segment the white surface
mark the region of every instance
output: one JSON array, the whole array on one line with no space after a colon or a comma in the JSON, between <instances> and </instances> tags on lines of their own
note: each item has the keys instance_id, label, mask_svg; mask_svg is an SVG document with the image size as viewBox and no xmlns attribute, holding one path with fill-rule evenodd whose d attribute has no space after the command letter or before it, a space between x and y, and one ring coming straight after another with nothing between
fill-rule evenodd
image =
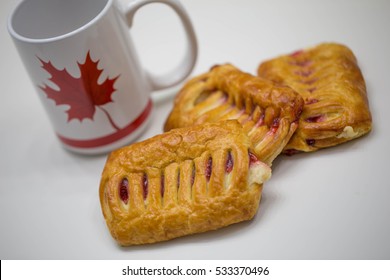
<instances>
[{"instance_id":1,"label":"white surface","mask_svg":"<svg viewBox=\"0 0 390 280\"><path fill-rule=\"evenodd\" d=\"M334 41L346 44L354 51L366 79L374 126L372 133L365 137L337 147L309 154L278 158L274 164L273 177L265 186L259 212L253 221L235 225L213 232L190 236L159 244L126 248L118 247L109 234L101 213L98 197L99 179L106 157L82 157L63 150L52 132L49 122L5 27L6 18L15 1L1 0L0 5L2 59L0 70L2 89L0 120L1 141L0 150L0 259L236 259L390 259L390 184L387 176L390 136L388 121L390 117L389 71L390 59L390 1L365 1L270 1L182 0L192 19L199 39L200 55L193 75L206 71L214 64L229 62L248 72L254 73L261 60L326 41ZM136 14L133 32L141 58L151 71L162 72L184 55L184 36L173 13L166 7L157 4ZM140 139L144 139L161 132L163 124L172 105L172 99L157 102L152 124Z\"/></svg>"}]
</instances>

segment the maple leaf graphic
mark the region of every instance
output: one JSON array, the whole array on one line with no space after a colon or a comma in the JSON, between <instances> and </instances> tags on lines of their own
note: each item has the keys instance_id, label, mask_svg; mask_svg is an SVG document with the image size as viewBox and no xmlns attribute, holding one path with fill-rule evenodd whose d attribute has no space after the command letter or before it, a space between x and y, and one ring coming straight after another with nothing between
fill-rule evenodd
<instances>
[{"instance_id":1,"label":"maple leaf graphic","mask_svg":"<svg viewBox=\"0 0 390 280\"><path fill-rule=\"evenodd\" d=\"M77 62L81 74L80 77L73 77L65 68L61 70L55 68L50 61L46 62L38 57L38 58L42 64L42 68L46 70L51 76L49 80L59 87L59 91L50 87L46 84L43 86L39 86L46 94L48 98L54 100L56 105L69 105L70 107L66 112L68 115L68 122L75 118L81 121L84 119L90 119L92 120L97 107L105 113L114 129L119 130L119 128L113 121L109 113L100 105L103 105L113 101L110 96L115 92L114 85L119 76L112 79L107 79L102 83L98 85L98 80L103 70L97 67L99 60L94 62L91 58L89 51L83 64Z\"/></svg>"}]
</instances>

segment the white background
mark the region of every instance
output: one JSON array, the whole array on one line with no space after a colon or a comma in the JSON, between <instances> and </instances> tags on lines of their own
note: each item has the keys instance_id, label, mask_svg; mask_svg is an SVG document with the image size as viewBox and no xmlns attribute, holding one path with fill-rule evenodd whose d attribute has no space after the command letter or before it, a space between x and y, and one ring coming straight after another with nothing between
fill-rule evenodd
<instances>
[{"instance_id":1,"label":"white background","mask_svg":"<svg viewBox=\"0 0 390 280\"><path fill-rule=\"evenodd\" d=\"M197 64L192 76L207 71L212 65L230 62L243 70L254 74L260 61L301 48L328 41L346 44L354 51L366 80L373 120L373 130L368 136L340 146L314 153L278 158L273 167L273 177L265 186L259 212L253 221L238 224L217 231L190 236L158 244L125 248L118 247L108 231L101 213L98 197L98 185L106 156L86 157L72 154L62 148L55 136L41 104L6 29L6 19L16 1L2 0L0 4L1 76L0 150L0 259L390 259L390 185L388 177L388 159L390 155L389 109L390 99L389 72L390 58L390 1L384 0L271 1L247 0L182 0L194 24L198 38L200 50ZM177 17L167 7L157 4L145 8L136 15L132 32L137 48L145 67L157 73L171 69L184 53L184 36ZM162 132L162 126L172 106L172 99L168 98L155 103L156 110L151 124L139 140L145 139ZM177 92L177 88L161 93L167 95Z\"/></svg>"}]
</instances>

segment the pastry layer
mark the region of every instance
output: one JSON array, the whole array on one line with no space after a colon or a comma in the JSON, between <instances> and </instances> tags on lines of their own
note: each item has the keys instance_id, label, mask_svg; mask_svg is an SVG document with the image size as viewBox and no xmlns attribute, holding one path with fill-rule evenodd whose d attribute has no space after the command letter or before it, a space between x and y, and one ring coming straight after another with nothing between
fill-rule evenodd
<instances>
[{"instance_id":1,"label":"pastry layer","mask_svg":"<svg viewBox=\"0 0 390 280\"><path fill-rule=\"evenodd\" d=\"M285 153L291 153L297 151L314 151L319 149L336 145L364 135L371 130L371 116L368 104L365 82L354 55L350 49L343 45L332 43L326 43L272 59L261 64L258 69L259 76L273 81L281 85L289 86L301 95L305 102L304 107L297 130L285 148Z\"/></svg>"},{"instance_id":2,"label":"pastry layer","mask_svg":"<svg viewBox=\"0 0 390 280\"><path fill-rule=\"evenodd\" d=\"M194 78L186 84L176 97L173 108L164 126L164 130L168 131L173 128L190 126L191 125L224 120L235 119L242 124L253 145L256 156L262 161L270 165L274 159L283 149L290 139L297 127L303 104L302 98L291 89L283 86L277 86L273 82L242 72L230 64L213 67L209 72Z\"/></svg>"},{"instance_id":3,"label":"pastry layer","mask_svg":"<svg viewBox=\"0 0 390 280\"><path fill-rule=\"evenodd\" d=\"M116 150L109 155L102 174L100 189L100 202L107 225L113 237L123 246L157 242L195 233L212 230L252 218L257 211L261 195L262 185L271 175L271 169L256 158L252 151L249 139L237 121L229 121L219 123L207 124L172 130L144 141Z\"/></svg>"}]
</instances>

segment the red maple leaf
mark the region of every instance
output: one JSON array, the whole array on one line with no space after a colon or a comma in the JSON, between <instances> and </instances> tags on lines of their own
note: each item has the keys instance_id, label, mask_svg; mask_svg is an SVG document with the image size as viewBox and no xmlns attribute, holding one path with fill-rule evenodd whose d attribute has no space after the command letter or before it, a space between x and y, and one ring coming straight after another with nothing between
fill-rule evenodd
<instances>
[{"instance_id":1,"label":"red maple leaf","mask_svg":"<svg viewBox=\"0 0 390 280\"><path fill-rule=\"evenodd\" d=\"M80 77L73 77L65 68L61 70L55 68L50 61L46 62L39 58L42 64L42 66L51 76L49 80L59 87L59 91L46 85L40 87L46 94L48 98L54 100L56 105L69 105L70 107L66 112L68 115L68 122L74 119L82 120L88 118L93 120L93 117L97 106L106 114L114 128L118 130L119 129L113 122L110 116L106 110L100 106L110 102L112 102L111 95L115 92L114 84L119 76L112 79L107 79L102 83L98 85L98 80L103 70L97 67L99 60L94 62L91 58L88 51L84 64L77 62L81 74Z\"/></svg>"}]
</instances>

